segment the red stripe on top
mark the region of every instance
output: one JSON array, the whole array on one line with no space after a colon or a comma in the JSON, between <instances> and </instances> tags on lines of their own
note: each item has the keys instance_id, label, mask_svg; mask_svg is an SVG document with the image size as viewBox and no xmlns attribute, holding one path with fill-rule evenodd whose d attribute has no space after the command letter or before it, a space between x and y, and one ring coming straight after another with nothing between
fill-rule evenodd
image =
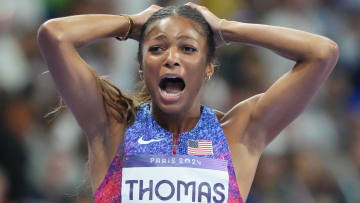
<instances>
[{"instance_id":1,"label":"red stripe on top","mask_svg":"<svg viewBox=\"0 0 360 203\"><path fill-rule=\"evenodd\" d=\"M173 155L176 155L176 149L177 147L179 134L175 133L173 135Z\"/></svg>"}]
</instances>

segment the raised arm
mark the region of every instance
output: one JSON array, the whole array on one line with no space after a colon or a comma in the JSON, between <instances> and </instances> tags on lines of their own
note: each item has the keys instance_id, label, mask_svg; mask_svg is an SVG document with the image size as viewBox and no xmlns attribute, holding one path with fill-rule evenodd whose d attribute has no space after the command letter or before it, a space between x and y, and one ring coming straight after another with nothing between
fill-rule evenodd
<instances>
[{"instance_id":1,"label":"raised arm","mask_svg":"<svg viewBox=\"0 0 360 203\"><path fill-rule=\"evenodd\" d=\"M282 56L295 61L296 65L279 79L264 93L257 96L254 103L249 124L245 134L257 142L258 151L262 152L265 147L270 143L272 139L301 113L320 87L322 83L326 80L336 64L339 55L337 44L327 38L317 35L293 29L273 26L254 24L242 23L231 21L225 21L222 26L222 30L225 39L232 41L268 48Z\"/></svg>"},{"instance_id":2,"label":"raised arm","mask_svg":"<svg viewBox=\"0 0 360 203\"><path fill-rule=\"evenodd\" d=\"M95 73L93 69L86 64L79 55L76 48L83 46L98 39L118 36L122 37L128 34L130 30L130 20L125 16L92 14L94 15L79 15L53 19L46 22L41 26L38 32L38 43L42 54L48 65L51 74L55 82L58 91L75 116L83 130L89 135L97 134L104 131L108 125L106 118L105 111L101 95L97 88ZM157 6L150 6L149 8L131 17L133 21L132 31L128 37L136 40L139 36L142 26L151 15L161 7Z\"/></svg>"},{"instance_id":3,"label":"raised arm","mask_svg":"<svg viewBox=\"0 0 360 203\"><path fill-rule=\"evenodd\" d=\"M245 130L239 127L238 131L244 145L251 146L251 151L261 153L274 137L301 113L320 87L322 83L326 80L336 64L339 55L337 44L327 38L317 35L293 29L281 27L265 25L244 23L233 21L221 20L205 8L190 3L189 5L195 7L201 11L213 29L215 33L222 33L223 39L227 41L235 42L263 47L271 50L280 55L296 62L296 65L279 79L267 90L262 94L257 95L242 103L247 105L249 114ZM239 126L243 126L244 119L236 119L245 113L241 107L242 105L238 105L227 115L230 123L235 129Z\"/></svg>"},{"instance_id":4,"label":"raised arm","mask_svg":"<svg viewBox=\"0 0 360 203\"><path fill-rule=\"evenodd\" d=\"M42 54L47 64L56 85L57 90L67 105L73 113L79 124L88 136L105 133L108 124L102 98L101 93L98 89L94 70L80 57L76 49L97 39L102 38L125 35L129 27L129 23L126 17L113 15L79 15L49 20L40 27L38 34L38 43Z\"/></svg>"},{"instance_id":5,"label":"raised arm","mask_svg":"<svg viewBox=\"0 0 360 203\"><path fill-rule=\"evenodd\" d=\"M93 190L98 187L117 148L115 144L116 139L111 135L110 122L106 114L104 104L101 93L97 85L97 79L94 71L79 55L76 48L88 43L96 39L101 38L115 36L123 36L128 28L129 24L125 17L106 15L83 15L81 16L74 16L49 20L40 27L38 34L38 41L41 52L47 64L56 86L57 91L70 109L81 127L86 134L88 139L89 153L89 163L92 185ZM118 124L122 129L124 124Z\"/></svg>"},{"instance_id":6,"label":"raised arm","mask_svg":"<svg viewBox=\"0 0 360 203\"><path fill-rule=\"evenodd\" d=\"M44 23L40 28L38 34L38 43L42 54L47 64L56 86L57 91L70 109L84 132L87 134L89 146L89 164L93 190L95 190L103 178L117 150L119 142L122 138L122 133L126 124L117 122L107 116L105 107L101 91L98 86L98 78L96 73L79 55L76 48L83 46L98 39L118 36L122 37L126 35L129 30L130 25L129 20L126 16L108 15L79 15L50 20ZM153 6L136 15L131 16L134 21L134 26L131 38L136 39L143 24L151 14L161 7Z\"/></svg>"}]
</instances>

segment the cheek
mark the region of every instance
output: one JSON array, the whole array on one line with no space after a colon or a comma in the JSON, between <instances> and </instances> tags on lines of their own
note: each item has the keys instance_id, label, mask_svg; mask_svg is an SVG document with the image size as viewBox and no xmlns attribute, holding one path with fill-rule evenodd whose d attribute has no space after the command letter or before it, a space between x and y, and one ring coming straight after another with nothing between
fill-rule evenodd
<instances>
[{"instance_id":1,"label":"cheek","mask_svg":"<svg viewBox=\"0 0 360 203\"><path fill-rule=\"evenodd\" d=\"M193 89L195 90L193 91L198 91L201 87L203 85L205 76L206 68L206 61L203 57L199 56L199 57L188 59L184 59L183 63L187 65L185 66L188 67L187 70L186 69L189 80L189 84L192 90Z\"/></svg>"},{"instance_id":2,"label":"cheek","mask_svg":"<svg viewBox=\"0 0 360 203\"><path fill-rule=\"evenodd\" d=\"M199 91L204 84L204 76L205 78L204 68L195 68L189 72L189 82L188 84L190 88L191 89L196 92Z\"/></svg>"},{"instance_id":3,"label":"cheek","mask_svg":"<svg viewBox=\"0 0 360 203\"><path fill-rule=\"evenodd\" d=\"M157 61L152 60L151 57L147 56L146 58L145 54L142 63L142 69L144 78L144 82L151 96L154 92L158 86L156 79L159 74L159 65L155 62Z\"/></svg>"},{"instance_id":4,"label":"cheek","mask_svg":"<svg viewBox=\"0 0 360 203\"><path fill-rule=\"evenodd\" d=\"M152 75L157 74L159 70L159 65L158 60L155 60L154 57L150 56L144 56L144 58L142 62L142 67L144 74L144 78L145 76L146 75L152 77Z\"/></svg>"},{"instance_id":5,"label":"cheek","mask_svg":"<svg viewBox=\"0 0 360 203\"><path fill-rule=\"evenodd\" d=\"M193 81L192 83L198 86L199 86L203 85L204 81L204 76L203 72L199 72L195 75L196 74L193 74L194 78L193 76Z\"/></svg>"},{"instance_id":6,"label":"cheek","mask_svg":"<svg viewBox=\"0 0 360 203\"><path fill-rule=\"evenodd\" d=\"M188 70L190 73L191 77L196 78L196 80L201 80L205 77L206 67L206 61L201 57L196 57L198 58L193 58L186 61L187 67L189 67Z\"/></svg>"}]
</instances>

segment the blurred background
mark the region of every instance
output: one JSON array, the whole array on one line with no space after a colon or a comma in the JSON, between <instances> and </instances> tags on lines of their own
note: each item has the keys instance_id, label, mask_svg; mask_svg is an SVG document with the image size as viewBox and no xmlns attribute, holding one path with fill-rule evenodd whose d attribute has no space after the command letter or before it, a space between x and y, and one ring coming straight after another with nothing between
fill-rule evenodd
<instances>
[{"instance_id":1,"label":"blurred background","mask_svg":"<svg viewBox=\"0 0 360 203\"><path fill-rule=\"evenodd\" d=\"M281 133L269 147L262 158L247 203L299 202L316 203L360 203L360 0L223 0L204 0L195 2L206 6L219 17L245 22L285 26L323 35L333 39L340 46L340 59L333 73L302 115ZM56 105L59 99L46 66L40 55L36 40L37 30L42 23L51 18L73 15L96 13L119 14L134 14L143 10L153 3L163 6L183 4L188 1L122 0L0 0L0 202L92 202L89 195L86 169L87 153L86 139L71 114L65 110L55 116L44 118ZM277 79L292 68L294 63L264 49L235 44L218 49L218 59L220 64L215 75L208 83L204 93L203 103L222 111L227 111L235 104L253 95L264 91ZM109 75L110 79L125 92L135 92L138 65L136 61L137 42L133 41L120 42L114 39L106 39L79 50L82 57L101 75Z\"/></svg>"}]
</instances>

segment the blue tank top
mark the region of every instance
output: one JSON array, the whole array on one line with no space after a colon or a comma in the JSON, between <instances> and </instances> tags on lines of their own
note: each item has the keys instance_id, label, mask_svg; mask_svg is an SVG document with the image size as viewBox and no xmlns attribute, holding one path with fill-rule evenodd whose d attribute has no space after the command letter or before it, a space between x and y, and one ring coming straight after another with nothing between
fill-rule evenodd
<instances>
[{"instance_id":1,"label":"blue tank top","mask_svg":"<svg viewBox=\"0 0 360 203\"><path fill-rule=\"evenodd\" d=\"M227 160L227 165L229 176L228 202L243 203L237 183L230 151L226 138L214 111L206 106L202 106L202 111L200 119L194 128L179 135L176 148L176 155L187 155L210 158L214 159ZM140 106L137 112L135 121L125 132L125 156L138 155L173 155L174 146L173 143L173 134L160 126L153 118L150 111L150 102ZM96 202L120 202L121 196L121 184L122 162L119 151L113 161L108 171L104 180L95 193L94 197ZM201 141L205 142L203 150L196 151L199 147ZM207 143L211 143L210 149L205 147Z\"/></svg>"}]
</instances>

